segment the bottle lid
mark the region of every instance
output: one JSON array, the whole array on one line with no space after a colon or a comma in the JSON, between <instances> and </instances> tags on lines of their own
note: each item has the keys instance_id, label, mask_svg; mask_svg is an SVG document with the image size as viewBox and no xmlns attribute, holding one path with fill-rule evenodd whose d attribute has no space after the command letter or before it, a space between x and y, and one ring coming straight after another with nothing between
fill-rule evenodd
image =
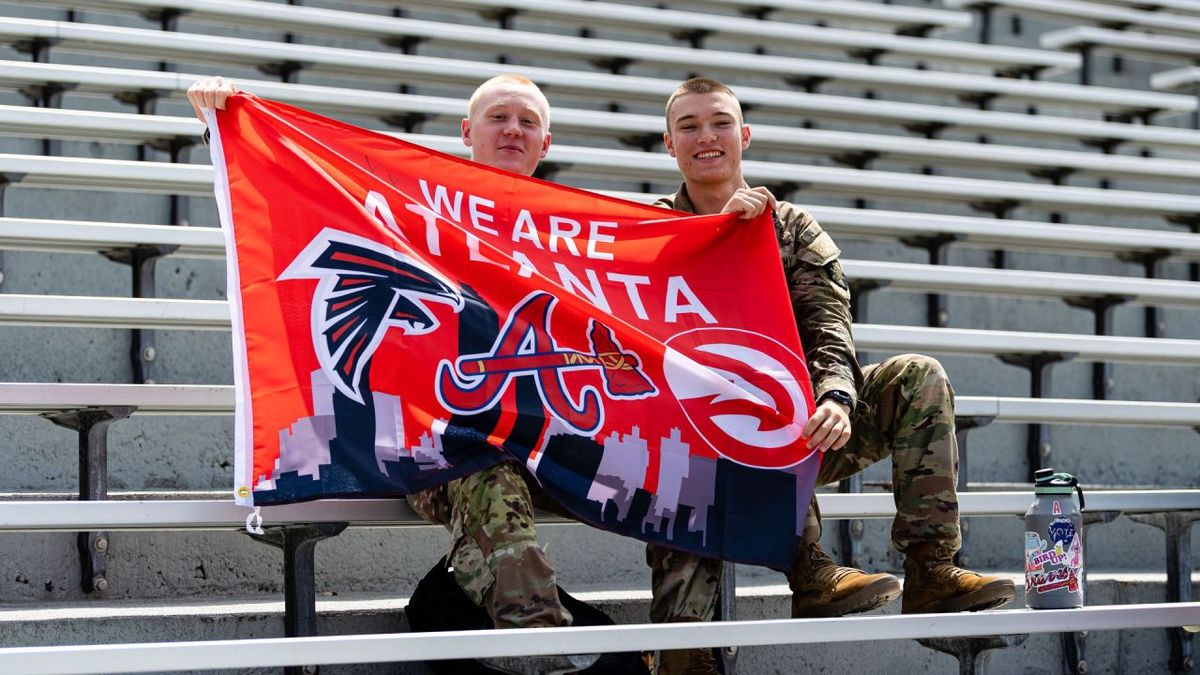
<instances>
[{"instance_id":1,"label":"bottle lid","mask_svg":"<svg viewBox=\"0 0 1200 675\"><path fill-rule=\"evenodd\" d=\"M1035 494L1070 494L1074 492L1079 492L1081 509L1084 505L1082 489L1077 480L1073 475L1063 472L1055 472L1053 468L1044 468L1036 471L1034 475L1035 481Z\"/></svg>"}]
</instances>

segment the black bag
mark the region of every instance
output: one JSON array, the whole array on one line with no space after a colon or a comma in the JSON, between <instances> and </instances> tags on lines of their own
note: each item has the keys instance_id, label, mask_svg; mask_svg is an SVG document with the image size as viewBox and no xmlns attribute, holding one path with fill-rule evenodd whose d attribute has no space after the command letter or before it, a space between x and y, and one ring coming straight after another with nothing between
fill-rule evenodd
<instances>
[{"instance_id":1,"label":"black bag","mask_svg":"<svg viewBox=\"0 0 1200 675\"><path fill-rule=\"evenodd\" d=\"M486 611L472 603L456 582L444 556L418 584L405 610L410 630L414 632L465 630L486 630L492 628L492 622ZM589 675L650 675L639 652L606 653L592 666L580 672ZM581 626L615 625L614 621L604 612L571 596L559 586L558 591L561 603L574 616L574 625ZM435 673L450 675L497 675L495 671L472 659L432 661L425 664Z\"/></svg>"}]
</instances>

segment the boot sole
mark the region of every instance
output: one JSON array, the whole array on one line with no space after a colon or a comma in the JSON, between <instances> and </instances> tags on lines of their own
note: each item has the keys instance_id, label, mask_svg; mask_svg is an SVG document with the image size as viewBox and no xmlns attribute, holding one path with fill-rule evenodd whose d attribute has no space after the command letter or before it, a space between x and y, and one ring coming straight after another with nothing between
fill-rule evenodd
<instances>
[{"instance_id":1,"label":"boot sole","mask_svg":"<svg viewBox=\"0 0 1200 675\"><path fill-rule=\"evenodd\" d=\"M600 654L577 654L557 656L525 657L499 657L478 659L480 663L493 670L510 675L562 675L579 672L592 666L599 660Z\"/></svg>"},{"instance_id":2,"label":"boot sole","mask_svg":"<svg viewBox=\"0 0 1200 675\"><path fill-rule=\"evenodd\" d=\"M970 593L960 596L926 604L916 608L902 607L902 613L908 614L931 613L954 613L968 611L981 611L995 608L1006 604L1012 600L1015 594L1015 587L1013 581L1009 579L997 579Z\"/></svg>"},{"instance_id":3,"label":"boot sole","mask_svg":"<svg viewBox=\"0 0 1200 675\"><path fill-rule=\"evenodd\" d=\"M793 618L829 618L870 611L883 606L893 601L901 595L903 589L898 579L892 577L878 580L843 600L816 607L811 607L802 613L793 612Z\"/></svg>"}]
</instances>

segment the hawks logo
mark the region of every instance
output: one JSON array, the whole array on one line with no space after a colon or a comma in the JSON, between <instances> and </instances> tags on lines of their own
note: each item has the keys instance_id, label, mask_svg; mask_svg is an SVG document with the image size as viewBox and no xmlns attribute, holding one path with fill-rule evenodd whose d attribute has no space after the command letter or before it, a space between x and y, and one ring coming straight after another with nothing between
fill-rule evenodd
<instances>
[{"instance_id":1,"label":"hawks logo","mask_svg":"<svg viewBox=\"0 0 1200 675\"><path fill-rule=\"evenodd\" d=\"M444 407L458 414L472 414L488 409L496 403L515 377L534 376L544 407L579 435L592 435L603 425L603 409L597 389L592 385L583 386L577 402L570 394L563 378L564 371L579 369L594 369L599 371L606 395L612 399L637 399L656 395L658 391L642 371L640 359L632 352L623 350L608 327L593 318L589 322L588 337L590 352L560 349L550 330L551 312L558 299L547 293L538 291L529 295L512 311L489 352L461 356L453 363L444 359L439 365L437 375L437 394Z\"/></svg>"},{"instance_id":2,"label":"hawks logo","mask_svg":"<svg viewBox=\"0 0 1200 675\"><path fill-rule=\"evenodd\" d=\"M807 459L813 453L806 448L802 432L810 413L805 392L795 375L807 373L803 361L779 342L757 333L729 328L702 328L675 335L666 342L668 348L664 356L664 372L669 386L695 430L720 455L744 465L776 469L790 467Z\"/></svg>"},{"instance_id":3,"label":"hawks logo","mask_svg":"<svg viewBox=\"0 0 1200 675\"><path fill-rule=\"evenodd\" d=\"M399 327L406 336L432 333L441 324L425 303L434 302L450 305L457 312L463 310L464 300L453 283L416 260L373 241L327 228L312 240L280 276L279 280L316 278L320 280L311 307L312 335L320 366L337 390L358 403L363 403L361 382L364 368L390 328Z\"/></svg>"}]
</instances>

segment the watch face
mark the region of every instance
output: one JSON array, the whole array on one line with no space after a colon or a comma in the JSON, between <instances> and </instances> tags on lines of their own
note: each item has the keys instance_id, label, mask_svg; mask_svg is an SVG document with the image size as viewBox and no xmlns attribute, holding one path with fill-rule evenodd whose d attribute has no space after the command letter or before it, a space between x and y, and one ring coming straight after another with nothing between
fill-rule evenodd
<instances>
[{"instance_id":1,"label":"watch face","mask_svg":"<svg viewBox=\"0 0 1200 675\"><path fill-rule=\"evenodd\" d=\"M852 403L852 399L847 393L840 390L833 390L825 393L821 398L821 400L827 399L831 399L841 404L849 407Z\"/></svg>"}]
</instances>

